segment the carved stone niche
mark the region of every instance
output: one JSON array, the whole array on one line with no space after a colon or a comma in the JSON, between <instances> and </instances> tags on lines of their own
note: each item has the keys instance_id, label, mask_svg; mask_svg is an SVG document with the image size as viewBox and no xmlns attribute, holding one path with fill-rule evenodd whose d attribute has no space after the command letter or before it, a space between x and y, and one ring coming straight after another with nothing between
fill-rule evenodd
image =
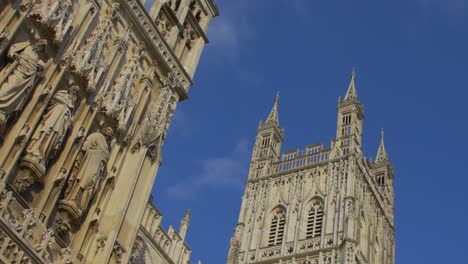
<instances>
[{"instance_id":1,"label":"carved stone niche","mask_svg":"<svg viewBox=\"0 0 468 264\"><path fill-rule=\"evenodd\" d=\"M62 0L58 1L54 0L37 0L34 4L30 13L30 17L46 27L52 32L56 40L60 42L64 40L64 38L69 30L71 29L74 16L78 9L78 5L75 0Z\"/></svg>"},{"instance_id":2,"label":"carved stone niche","mask_svg":"<svg viewBox=\"0 0 468 264\"><path fill-rule=\"evenodd\" d=\"M107 173L106 169L110 153L110 143L114 136L112 128L106 127L88 135L73 166L64 196L58 203L58 210L59 214L56 219L56 229L59 235L64 241L68 241L72 232L80 226L82 220L89 210L106 177Z\"/></svg>"},{"instance_id":3,"label":"carved stone niche","mask_svg":"<svg viewBox=\"0 0 468 264\"><path fill-rule=\"evenodd\" d=\"M14 116L21 112L28 101L42 75L42 72L45 64L42 59L43 51L46 45L46 40L30 40L24 37L19 39L9 47L6 53L6 64L0 70L0 131L4 132L15 120Z\"/></svg>"},{"instance_id":4,"label":"carved stone niche","mask_svg":"<svg viewBox=\"0 0 468 264\"><path fill-rule=\"evenodd\" d=\"M61 150L67 139L73 122L75 105L79 88L78 86L74 85L66 89L59 89L52 97L52 99L25 149L23 156L20 163L20 169L14 185L15 189L20 192L26 192L35 183L42 185L45 181L47 169L55 158L60 154Z\"/></svg>"},{"instance_id":5,"label":"carved stone niche","mask_svg":"<svg viewBox=\"0 0 468 264\"><path fill-rule=\"evenodd\" d=\"M164 8L156 20L156 24L162 36L166 39L168 38L171 31L175 24L168 18L167 10L166 12Z\"/></svg>"}]
</instances>

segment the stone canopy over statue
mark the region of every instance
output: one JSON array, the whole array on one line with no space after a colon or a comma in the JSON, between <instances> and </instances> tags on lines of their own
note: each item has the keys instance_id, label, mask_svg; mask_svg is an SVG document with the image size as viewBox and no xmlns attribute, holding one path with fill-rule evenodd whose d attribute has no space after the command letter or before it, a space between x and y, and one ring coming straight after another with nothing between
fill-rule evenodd
<instances>
[{"instance_id":1,"label":"stone canopy over statue","mask_svg":"<svg viewBox=\"0 0 468 264\"><path fill-rule=\"evenodd\" d=\"M112 137L113 131L109 127L100 132L96 132L89 135L86 140L81 150L81 154L76 161L72 172L68 181L68 187L65 193L65 198L59 202L59 210L66 213L72 222L77 222L88 208L91 201L95 195L101 181L106 174L106 168L109 157L109 148L108 143Z\"/></svg>"},{"instance_id":2,"label":"stone canopy over statue","mask_svg":"<svg viewBox=\"0 0 468 264\"><path fill-rule=\"evenodd\" d=\"M44 41L39 41L36 45L29 42L22 42L12 45L8 51L8 58L12 60L0 73L0 127L4 126L9 115L17 111L20 111L30 94L37 80L38 73L42 68L42 63L38 55L44 48Z\"/></svg>"}]
</instances>

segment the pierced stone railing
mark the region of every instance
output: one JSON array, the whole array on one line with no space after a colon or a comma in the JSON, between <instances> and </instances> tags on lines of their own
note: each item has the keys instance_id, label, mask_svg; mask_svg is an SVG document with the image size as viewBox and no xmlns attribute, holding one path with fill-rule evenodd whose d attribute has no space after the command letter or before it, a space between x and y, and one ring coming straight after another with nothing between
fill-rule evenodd
<instances>
[{"instance_id":1,"label":"pierced stone railing","mask_svg":"<svg viewBox=\"0 0 468 264\"><path fill-rule=\"evenodd\" d=\"M287 171L306 166L312 164L317 163L328 160L329 158L330 151L323 151L323 152L312 154L307 155L299 156L293 159L289 160L280 161L273 164L273 172L277 173Z\"/></svg>"}]
</instances>

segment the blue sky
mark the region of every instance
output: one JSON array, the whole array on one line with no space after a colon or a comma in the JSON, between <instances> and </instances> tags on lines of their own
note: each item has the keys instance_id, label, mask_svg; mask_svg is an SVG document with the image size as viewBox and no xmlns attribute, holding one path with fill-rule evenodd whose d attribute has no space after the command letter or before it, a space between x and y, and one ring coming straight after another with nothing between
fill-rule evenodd
<instances>
[{"instance_id":1,"label":"blue sky","mask_svg":"<svg viewBox=\"0 0 468 264\"><path fill-rule=\"evenodd\" d=\"M222 15L213 21L209 34L211 42L204 51L190 99L180 104L163 150L164 160L153 191L155 202L164 214L163 225L177 225L188 207L192 209L191 226L188 233L188 242L193 250L193 260L202 259L205 264L220 264L225 262L231 235L236 224L252 146L259 120L266 118L276 93L280 91L280 124L285 130L284 151L324 141L327 145L335 135L337 98L345 94L352 68L356 68L358 93L365 107L364 144L365 156L374 157L378 146L380 129L385 128L387 149L395 168L396 187L396 259L398 264L466 263L466 238L468 234L468 174L465 166L468 161L468 111L466 107L468 95L468 0L216 0Z\"/></svg>"}]
</instances>

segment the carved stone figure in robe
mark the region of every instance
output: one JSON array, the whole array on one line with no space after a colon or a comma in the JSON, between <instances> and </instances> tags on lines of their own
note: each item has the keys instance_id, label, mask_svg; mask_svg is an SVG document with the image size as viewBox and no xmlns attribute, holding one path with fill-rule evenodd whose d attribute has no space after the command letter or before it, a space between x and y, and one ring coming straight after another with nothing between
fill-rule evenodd
<instances>
[{"instance_id":1,"label":"carved stone figure in robe","mask_svg":"<svg viewBox=\"0 0 468 264\"><path fill-rule=\"evenodd\" d=\"M21 163L22 168L30 171L36 180L42 183L47 169L47 164L50 159L54 157L60 149L65 139L65 137L72 123L73 115L74 103L76 99L76 94L79 88L76 86L72 86L68 91L64 90L60 90L55 93L52 99L47 111L43 117L41 122L38 126L25 150L25 155Z\"/></svg>"},{"instance_id":2,"label":"carved stone figure in robe","mask_svg":"<svg viewBox=\"0 0 468 264\"><path fill-rule=\"evenodd\" d=\"M106 173L106 168L109 157L109 148L108 143L112 137L113 131L109 127L100 132L96 132L89 135L86 140L81 150L81 154L76 161L71 175L68 181L68 187L65 193L65 198L59 202L59 210L68 212L74 222L80 219L84 212L88 209L89 205L95 194L99 186L102 179Z\"/></svg>"},{"instance_id":3,"label":"carved stone figure in robe","mask_svg":"<svg viewBox=\"0 0 468 264\"><path fill-rule=\"evenodd\" d=\"M7 120L8 115L21 109L28 98L36 82L40 68L42 68L42 62L40 61L38 53L42 51L44 47L44 43L40 41L36 44L32 44L29 42L23 42L12 45L8 52L8 57L12 60L0 73L0 127L4 126Z\"/></svg>"},{"instance_id":4,"label":"carved stone figure in robe","mask_svg":"<svg viewBox=\"0 0 468 264\"><path fill-rule=\"evenodd\" d=\"M64 36L68 30L72 22L73 16L76 12L76 9L73 5L72 0L43 0L35 3L35 5L31 13L33 15L37 15L40 17L40 21L46 24L55 29L55 32L57 40L62 41Z\"/></svg>"}]
</instances>

